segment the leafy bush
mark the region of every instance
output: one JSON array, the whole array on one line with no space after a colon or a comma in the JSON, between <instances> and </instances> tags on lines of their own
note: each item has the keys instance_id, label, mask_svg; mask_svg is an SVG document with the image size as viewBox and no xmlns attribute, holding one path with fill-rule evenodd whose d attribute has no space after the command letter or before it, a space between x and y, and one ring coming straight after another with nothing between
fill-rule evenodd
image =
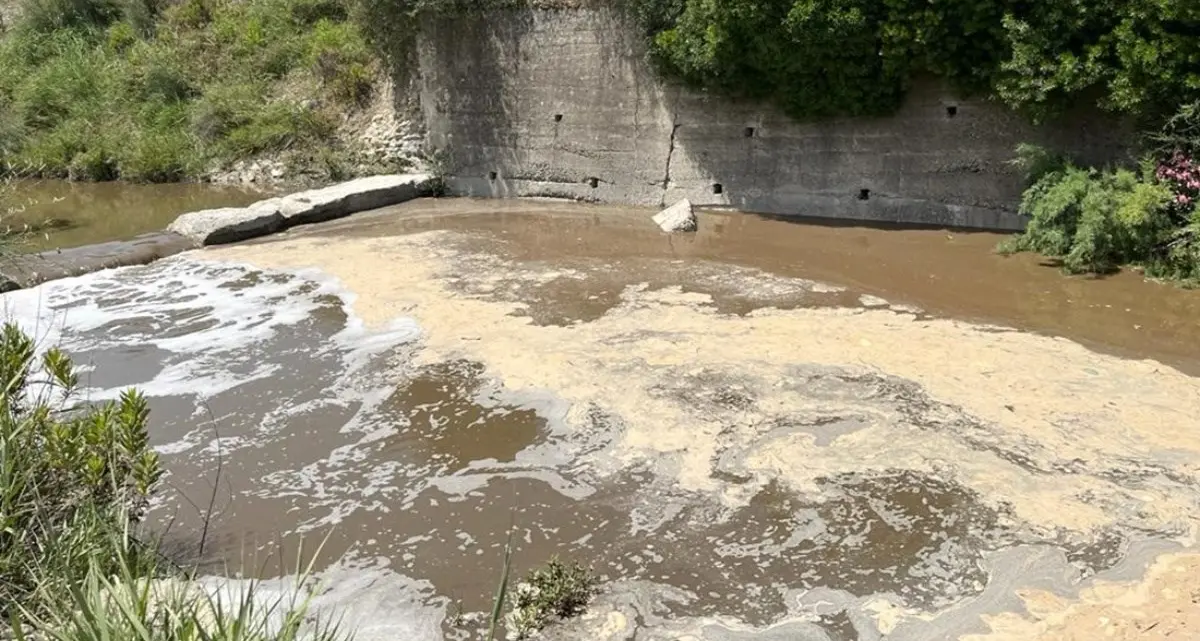
<instances>
[{"instance_id":1,"label":"leafy bush","mask_svg":"<svg viewBox=\"0 0 1200 641\"><path fill-rule=\"evenodd\" d=\"M1055 171L1061 170L1067 166L1068 162L1066 158L1059 154L1054 153L1042 146L1023 142L1016 147L1016 156L1012 162L1021 172L1028 186L1037 182L1045 175Z\"/></svg>"},{"instance_id":2,"label":"leafy bush","mask_svg":"<svg viewBox=\"0 0 1200 641\"><path fill-rule=\"evenodd\" d=\"M1168 158L1179 152L1191 156L1200 155L1200 100L1180 104L1174 114L1168 118L1159 131L1154 132L1147 136L1148 140L1153 144L1155 154L1163 158Z\"/></svg>"},{"instance_id":3,"label":"leafy bush","mask_svg":"<svg viewBox=\"0 0 1200 641\"><path fill-rule=\"evenodd\" d=\"M113 180L119 175L117 160L107 150L97 147L93 147L77 154L70 162L67 168L68 176L71 180L99 182Z\"/></svg>"},{"instance_id":4,"label":"leafy bush","mask_svg":"<svg viewBox=\"0 0 1200 641\"><path fill-rule=\"evenodd\" d=\"M93 562L106 572L115 571L107 544L122 540L141 517L161 474L157 457L149 447L146 426L148 412L145 399L134 390L123 393L118 403L73 405L79 379L70 360L58 349L50 349L39 359L32 339L11 323L0 328L0 560L0 602L6 607L34 607L39 599L50 598L47 588L67 588L70 578L85 576ZM62 578L64 585L46 586L46 580Z\"/></svg>"},{"instance_id":5,"label":"leafy bush","mask_svg":"<svg viewBox=\"0 0 1200 641\"><path fill-rule=\"evenodd\" d=\"M1200 167L1189 157L1178 153L1167 161L1147 162L1140 174L1124 169L1106 171L1083 169L1067 163L1042 174L1024 193L1020 212L1030 218L1025 232L1001 245L1003 252L1032 251L1057 259L1068 273L1107 273L1125 265L1141 265L1149 275L1191 284L1200 278L1200 216L1196 213L1195 198L1200 188Z\"/></svg>"},{"instance_id":6,"label":"leafy bush","mask_svg":"<svg viewBox=\"0 0 1200 641\"><path fill-rule=\"evenodd\" d=\"M763 2L727 2L689 1L671 28L655 33L652 42L652 52L659 67L695 86L707 87L740 97L773 100L796 118L805 118L886 113L897 107L902 95L902 78L879 54L878 26L884 14L884 6L875 0L776 0Z\"/></svg>"},{"instance_id":7,"label":"leafy bush","mask_svg":"<svg viewBox=\"0 0 1200 641\"><path fill-rule=\"evenodd\" d=\"M1195 65L1200 46L1193 34L1200 25L1200 7L1171 0L1132 0L1124 2L1096 2L1089 0L1056 0L1052 2L1032 3L1019 13L1011 13L1005 18L1011 53L1003 65L1004 74L998 85L998 94L1011 104L1032 107L1037 114L1056 112L1085 91L1099 89L1100 104L1115 111L1145 116L1155 121L1181 103L1196 98L1200 87L1200 72Z\"/></svg>"},{"instance_id":8,"label":"leafy bush","mask_svg":"<svg viewBox=\"0 0 1200 641\"><path fill-rule=\"evenodd\" d=\"M157 456L149 446L146 399L133 389L122 394L119 401L100 404L76 403L78 377L70 359L53 347L38 358L33 340L13 324L0 326L0 615L12 626L5 638L45 641L296 641L335 641L343 638L334 627L308 616L310 570L298 568L299 590L283 594L264 594L254 582L226 596L207 592L162 562L152 543L137 539L133 527L143 516L162 473Z\"/></svg>"}]
</instances>

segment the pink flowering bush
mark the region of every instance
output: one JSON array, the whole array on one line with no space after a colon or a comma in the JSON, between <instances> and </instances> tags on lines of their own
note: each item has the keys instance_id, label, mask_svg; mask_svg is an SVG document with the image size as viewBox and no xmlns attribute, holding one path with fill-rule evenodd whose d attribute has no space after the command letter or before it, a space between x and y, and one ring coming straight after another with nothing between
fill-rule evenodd
<instances>
[{"instance_id":1,"label":"pink flowering bush","mask_svg":"<svg viewBox=\"0 0 1200 641\"><path fill-rule=\"evenodd\" d=\"M1182 103L1157 131L1145 134L1146 156L1139 171L1077 167L1065 157L1034 145L1019 145L1014 163L1023 173L1028 185L1018 211L1029 218L1025 231L1002 244L1002 252L1031 251L1055 259L1070 273L1102 273L1130 265L1140 266L1149 276L1200 288L1200 101Z\"/></svg>"},{"instance_id":2,"label":"pink flowering bush","mask_svg":"<svg viewBox=\"0 0 1200 641\"><path fill-rule=\"evenodd\" d=\"M1180 214L1183 219L1194 210L1197 200L1200 196L1200 163L1192 156L1181 151L1177 150L1166 159L1159 161L1155 173L1155 177L1170 188L1174 194L1171 206L1173 213Z\"/></svg>"}]
</instances>

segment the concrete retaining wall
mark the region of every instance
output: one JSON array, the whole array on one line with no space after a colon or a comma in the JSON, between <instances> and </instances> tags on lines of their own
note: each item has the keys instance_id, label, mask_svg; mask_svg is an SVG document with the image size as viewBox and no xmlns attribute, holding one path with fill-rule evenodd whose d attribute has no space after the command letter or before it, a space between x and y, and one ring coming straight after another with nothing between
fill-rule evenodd
<instances>
[{"instance_id":1,"label":"concrete retaining wall","mask_svg":"<svg viewBox=\"0 0 1200 641\"><path fill-rule=\"evenodd\" d=\"M424 26L419 58L421 102L432 147L449 150L450 187L469 196L559 196L595 201L659 206L686 197L698 205L726 205L749 211L1016 230L1024 223L1014 212L1022 186L1009 161L1018 142L1041 142L1069 151L1082 161L1101 163L1125 157L1126 130L1092 113L1077 114L1054 127L1036 128L995 103L958 100L935 80L918 81L900 112L893 117L800 124L764 105L742 104L661 84L647 64L636 33L616 14L603 8L489 12L486 17L428 21Z\"/></svg>"}]
</instances>

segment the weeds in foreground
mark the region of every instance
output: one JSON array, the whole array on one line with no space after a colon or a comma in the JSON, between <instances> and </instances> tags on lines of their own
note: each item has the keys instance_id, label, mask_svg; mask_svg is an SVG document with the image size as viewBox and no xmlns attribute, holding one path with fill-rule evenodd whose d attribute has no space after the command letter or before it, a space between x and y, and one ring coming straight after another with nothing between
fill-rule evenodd
<instances>
[{"instance_id":1,"label":"weeds in foreground","mask_svg":"<svg viewBox=\"0 0 1200 641\"><path fill-rule=\"evenodd\" d=\"M341 640L337 627L312 618L309 613L311 568L302 569L296 592L278 594L252 581L222 592L202 589L189 575L163 560L154 542L139 535L138 527L162 473L157 457L149 445L147 400L135 390L125 391L116 402L92 403L78 397L79 375L69 358L55 347L40 352L37 343L13 323L0 326L0 612L14 638L42 641L286 641L302 638L320 641Z\"/></svg>"},{"instance_id":2,"label":"weeds in foreground","mask_svg":"<svg viewBox=\"0 0 1200 641\"><path fill-rule=\"evenodd\" d=\"M69 358L55 347L38 356L34 341L11 322L0 329L0 459L0 605L36 611L57 592L88 572L89 566L98 562L102 571L115 571L115 559L136 560L140 549L128 536L128 529L140 520L161 474L157 457L148 445L146 426L148 411L145 398L132 389L122 394L119 401L99 404L77 403L78 376Z\"/></svg>"},{"instance_id":3,"label":"weeds in foreground","mask_svg":"<svg viewBox=\"0 0 1200 641\"><path fill-rule=\"evenodd\" d=\"M24 611L24 621L15 619L13 631L15 640L37 639L41 641L297 641L348 641L349 637L340 631L340 623L310 616L312 568L297 568L297 589L284 594L272 593L257 582L237 584L225 591L205 589L183 577L155 578L154 568L131 569L137 565L124 558L117 560L118 573L111 575L93 561L82 580L66 589L65 596L52 608L40 615Z\"/></svg>"},{"instance_id":4,"label":"weeds in foreground","mask_svg":"<svg viewBox=\"0 0 1200 641\"><path fill-rule=\"evenodd\" d=\"M567 564L553 557L546 565L530 572L515 587L512 609L504 619L510 640L516 641L528 639L554 621L571 618L583 613L597 591L598 580L591 571L577 563Z\"/></svg>"}]
</instances>

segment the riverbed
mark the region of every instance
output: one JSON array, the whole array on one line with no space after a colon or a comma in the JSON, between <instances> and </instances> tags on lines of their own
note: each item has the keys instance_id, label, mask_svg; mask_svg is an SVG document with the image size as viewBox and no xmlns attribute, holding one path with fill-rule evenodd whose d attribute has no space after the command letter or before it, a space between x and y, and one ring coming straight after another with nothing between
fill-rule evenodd
<instances>
[{"instance_id":1,"label":"riverbed","mask_svg":"<svg viewBox=\"0 0 1200 641\"><path fill-rule=\"evenodd\" d=\"M362 639L477 639L511 528L518 572L560 555L589 564L607 581L589 615L549 632L562 639L1025 639L1184 638L1196 633L1196 607L1183 605L1199 587L1195 546L1200 414L1200 297L1127 274L1101 279L1068 278L1030 256L998 257L993 234L837 226L728 213L703 214L696 235L663 235L640 210L546 202L453 200L414 202L245 244L182 254L147 266L106 271L3 296L17 320L93 367L89 384L96 399L136 384L152 397L154 441L170 473L153 514L177 552L209 570L281 575L324 540L316 565L332 580L324 606L353 613Z\"/></svg>"}]
</instances>

